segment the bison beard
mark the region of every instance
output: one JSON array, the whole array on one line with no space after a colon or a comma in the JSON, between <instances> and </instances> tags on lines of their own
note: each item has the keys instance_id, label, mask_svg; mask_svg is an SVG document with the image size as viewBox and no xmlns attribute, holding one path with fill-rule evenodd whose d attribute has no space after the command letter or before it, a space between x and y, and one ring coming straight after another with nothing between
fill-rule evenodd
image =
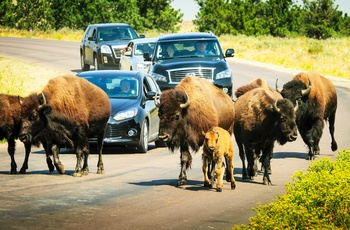
<instances>
[{"instance_id":1,"label":"bison beard","mask_svg":"<svg viewBox=\"0 0 350 230\"><path fill-rule=\"evenodd\" d=\"M297 137L297 131L295 121L295 109L290 101L286 99L280 99L276 100L272 98L270 93L260 87L249 91L240 96L235 103L235 111L236 113L234 125L234 134L239 149L239 153L242 163L242 173L243 179L252 179L257 173L257 169L255 161L259 156L261 150L262 152L261 160L264 168L263 184L272 184L269 175L268 170L270 166L270 160L272 157L275 140L282 145L288 142L295 141ZM248 167L245 166L245 156L247 157Z\"/></svg>"},{"instance_id":2,"label":"bison beard","mask_svg":"<svg viewBox=\"0 0 350 230\"><path fill-rule=\"evenodd\" d=\"M316 155L320 154L319 142L322 136L324 125L324 120L329 121L329 130L331 137L331 147L332 151L336 151L338 147L334 135L334 129L335 117L337 106L337 97L336 90L331 81L316 73L299 73L289 82L284 85L281 93L283 97L289 99L294 102L299 101L300 105L296 115L296 122L301 136L304 142L309 148L307 160L313 160Z\"/></svg>"},{"instance_id":3,"label":"bison beard","mask_svg":"<svg viewBox=\"0 0 350 230\"><path fill-rule=\"evenodd\" d=\"M173 151L178 148L180 148L181 169L177 185L186 184L187 179L186 170L191 166L192 158L189 148L197 152L203 144L204 138L202 132L208 131L211 127L218 126L225 129L231 134L233 130L234 107L231 98L220 89L205 79L195 78L197 77L187 76L173 89L167 90L162 93L160 97L160 104L155 100L156 104L159 108L160 127L159 128L159 138L165 141L168 147Z\"/></svg>"},{"instance_id":4,"label":"bison beard","mask_svg":"<svg viewBox=\"0 0 350 230\"><path fill-rule=\"evenodd\" d=\"M46 141L44 147L47 153L53 153L54 163L56 168L60 173L64 173L64 168L60 161L58 156L60 146L74 147L77 158L77 163L73 176L81 176L88 173L88 165L87 163L89 151L88 138L98 136L98 145L99 159L97 165L98 169L97 173L104 173L102 158L102 154L104 131L111 112L110 102L106 93L98 87L81 78L74 76L62 76L51 79L45 87L42 93L38 95L34 94L22 99L22 122L20 138L24 143L32 143L38 141ZM83 168L80 166L84 154L84 163Z\"/></svg>"}]
</instances>

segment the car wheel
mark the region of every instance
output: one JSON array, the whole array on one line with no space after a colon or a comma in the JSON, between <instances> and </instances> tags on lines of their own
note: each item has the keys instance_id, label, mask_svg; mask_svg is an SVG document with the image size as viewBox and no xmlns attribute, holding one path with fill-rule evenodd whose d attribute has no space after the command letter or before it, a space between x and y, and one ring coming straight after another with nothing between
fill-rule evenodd
<instances>
[{"instance_id":1,"label":"car wheel","mask_svg":"<svg viewBox=\"0 0 350 230\"><path fill-rule=\"evenodd\" d=\"M90 69L90 65L86 64L85 63L85 58L82 52L81 55L81 67L82 71L89 71Z\"/></svg>"},{"instance_id":2,"label":"car wheel","mask_svg":"<svg viewBox=\"0 0 350 230\"><path fill-rule=\"evenodd\" d=\"M142 153L146 153L148 150L148 125L147 120L144 120L142 124L141 130L139 143L137 147L138 151L138 152Z\"/></svg>"},{"instance_id":3,"label":"car wheel","mask_svg":"<svg viewBox=\"0 0 350 230\"><path fill-rule=\"evenodd\" d=\"M162 147L167 147L167 146L165 142L161 140L157 140L156 142L155 140L155 145L157 148Z\"/></svg>"},{"instance_id":4,"label":"car wheel","mask_svg":"<svg viewBox=\"0 0 350 230\"><path fill-rule=\"evenodd\" d=\"M94 69L96 70L100 70L100 68L98 62L96 54L94 57L94 63L93 61L94 65Z\"/></svg>"}]
</instances>

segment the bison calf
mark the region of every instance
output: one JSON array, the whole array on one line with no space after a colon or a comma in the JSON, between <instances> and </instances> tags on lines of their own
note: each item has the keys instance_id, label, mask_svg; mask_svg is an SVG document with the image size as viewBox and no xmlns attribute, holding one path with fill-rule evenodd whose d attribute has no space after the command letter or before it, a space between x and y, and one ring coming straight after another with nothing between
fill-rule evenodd
<instances>
[{"instance_id":1,"label":"bison calf","mask_svg":"<svg viewBox=\"0 0 350 230\"><path fill-rule=\"evenodd\" d=\"M225 158L227 166L227 171L226 180L231 183L231 189L235 189L236 186L233 174L234 167L233 164L234 153L232 141L231 136L227 131L219 127L214 127L205 133L203 132L204 137L203 152L202 156L203 160L203 164L202 168L204 176L204 185L211 188L214 182L214 168L216 167L215 173L216 171L217 181L216 190L220 192L222 191L223 183L223 177L225 169L225 165L223 159ZM211 165L210 178L208 176L209 165Z\"/></svg>"}]
</instances>

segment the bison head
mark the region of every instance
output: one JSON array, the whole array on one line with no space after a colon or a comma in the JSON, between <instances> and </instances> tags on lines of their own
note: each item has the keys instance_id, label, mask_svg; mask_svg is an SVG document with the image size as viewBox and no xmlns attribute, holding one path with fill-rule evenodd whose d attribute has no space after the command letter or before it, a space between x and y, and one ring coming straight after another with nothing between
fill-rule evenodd
<instances>
[{"instance_id":1,"label":"bison head","mask_svg":"<svg viewBox=\"0 0 350 230\"><path fill-rule=\"evenodd\" d=\"M274 106L274 110L277 115L277 124L278 128L277 129L280 133L277 134L277 139L278 143L282 145L286 143L287 142L291 142L296 140L297 138L297 132L296 117L295 113L298 107L298 104L294 107L291 101L287 99L282 99L277 101L276 105Z\"/></svg>"},{"instance_id":2,"label":"bison head","mask_svg":"<svg viewBox=\"0 0 350 230\"><path fill-rule=\"evenodd\" d=\"M22 142L27 143L34 143L35 136L36 136L44 129L47 124L46 118L46 114L51 112L52 109L51 106L46 103L46 99L44 94L35 95L37 94L33 94L29 96L20 100L21 108L22 123L19 138Z\"/></svg>"},{"instance_id":3,"label":"bison head","mask_svg":"<svg viewBox=\"0 0 350 230\"><path fill-rule=\"evenodd\" d=\"M172 89L163 92L160 97L160 103L157 102L157 97L155 97L155 103L159 109L158 115L160 119L159 132L159 138L163 140L164 142L168 143L172 143L178 141L173 139L177 134L181 135L181 130L183 130L186 123L184 120L188 108L190 104L190 99L186 92L178 90Z\"/></svg>"},{"instance_id":4,"label":"bison head","mask_svg":"<svg viewBox=\"0 0 350 230\"><path fill-rule=\"evenodd\" d=\"M213 152L216 148L219 137L219 133L215 128L211 128L210 130L205 133L206 132L203 132L204 138L204 148L209 152Z\"/></svg>"},{"instance_id":5,"label":"bison head","mask_svg":"<svg viewBox=\"0 0 350 230\"><path fill-rule=\"evenodd\" d=\"M281 94L283 97L284 98L288 99L294 103L294 105L298 102L300 104L306 101L310 92L312 87L310 79L309 80L309 86L307 87L302 81L298 80L293 80L283 85L283 90L282 88Z\"/></svg>"}]
</instances>

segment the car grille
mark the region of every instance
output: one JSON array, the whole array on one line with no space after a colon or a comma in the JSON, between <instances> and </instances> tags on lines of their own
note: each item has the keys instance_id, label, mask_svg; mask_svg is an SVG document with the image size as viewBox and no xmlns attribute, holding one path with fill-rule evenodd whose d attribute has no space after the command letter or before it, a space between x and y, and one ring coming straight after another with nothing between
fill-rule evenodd
<instances>
[{"instance_id":1,"label":"car grille","mask_svg":"<svg viewBox=\"0 0 350 230\"><path fill-rule=\"evenodd\" d=\"M115 57L118 58L122 57L121 56L121 50L123 49L119 48L113 48L113 52Z\"/></svg>"},{"instance_id":2,"label":"car grille","mask_svg":"<svg viewBox=\"0 0 350 230\"><path fill-rule=\"evenodd\" d=\"M189 75L197 77L206 79L212 81L213 81L213 76L214 68L185 68L183 69L177 69L169 70L168 73L170 77L170 83L179 83L182 79L186 77L186 75Z\"/></svg>"},{"instance_id":3,"label":"car grille","mask_svg":"<svg viewBox=\"0 0 350 230\"><path fill-rule=\"evenodd\" d=\"M121 134L115 125L112 125L108 124L106 130L105 134L105 138L121 138L122 135Z\"/></svg>"}]
</instances>

